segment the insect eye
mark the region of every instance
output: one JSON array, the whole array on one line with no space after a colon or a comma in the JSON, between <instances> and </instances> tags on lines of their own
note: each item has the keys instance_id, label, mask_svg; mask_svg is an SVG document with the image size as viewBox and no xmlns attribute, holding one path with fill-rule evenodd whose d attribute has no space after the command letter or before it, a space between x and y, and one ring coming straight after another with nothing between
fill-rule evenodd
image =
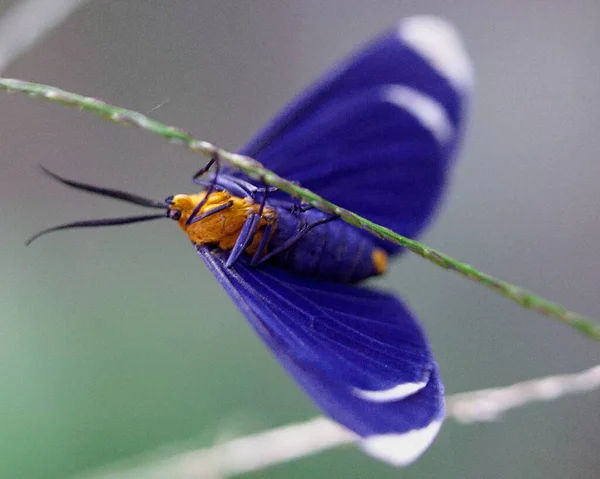
<instances>
[{"instance_id":1,"label":"insect eye","mask_svg":"<svg viewBox=\"0 0 600 479\"><path fill-rule=\"evenodd\" d=\"M175 209L173 209L169 211L169 217L174 220L178 221L181 217L181 210Z\"/></svg>"}]
</instances>

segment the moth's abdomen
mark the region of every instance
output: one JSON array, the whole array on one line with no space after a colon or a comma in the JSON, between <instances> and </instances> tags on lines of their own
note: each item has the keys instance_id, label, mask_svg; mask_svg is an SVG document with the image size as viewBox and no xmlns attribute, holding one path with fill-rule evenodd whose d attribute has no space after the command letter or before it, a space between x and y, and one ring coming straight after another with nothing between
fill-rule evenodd
<instances>
[{"instance_id":1,"label":"moth's abdomen","mask_svg":"<svg viewBox=\"0 0 600 479\"><path fill-rule=\"evenodd\" d=\"M387 254L376 246L372 238L339 219L314 227L291 247L274 258L275 261L301 275L313 276L345 282L355 282L385 272L387 265ZM319 210L310 210L300 214L294 214L280 207L277 212L277 228L270 241L270 250L274 250L298 233L303 226L312 224L329 216Z\"/></svg>"}]
</instances>

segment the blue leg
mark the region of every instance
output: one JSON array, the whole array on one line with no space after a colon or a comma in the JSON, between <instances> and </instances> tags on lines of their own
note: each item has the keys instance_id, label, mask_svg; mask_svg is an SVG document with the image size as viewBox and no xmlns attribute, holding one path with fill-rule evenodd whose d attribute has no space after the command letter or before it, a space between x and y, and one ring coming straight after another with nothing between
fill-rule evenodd
<instances>
[{"instance_id":1,"label":"blue leg","mask_svg":"<svg viewBox=\"0 0 600 479\"><path fill-rule=\"evenodd\" d=\"M214 156L201 170L200 170L193 176L193 181L208 171L213 164L216 164L215 173L212 179L211 183L208 188L205 196L194 209L190 215L186 222L187 225L192 224L198 213L204 205L208 199L210 194L214 191L219 173L220 169L220 159L217 151Z\"/></svg>"},{"instance_id":2,"label":"blue leg","mask_svg":"<svg viewBox=\"0 0 600 479\"><path fill-rule=\"evenodd\" d=\"M190 221L189 217L185 224L191 225L207 217L224 210L233 206L233 201L228 202L223 204L201 214L196 216Z\"/></svg>"},{"instance_id":3,"label":"blue leg","mask_svg":"<svg viewBox=\"0 0 600 479\"><path fill-rule=\"evenodd\" d=\"M219 161L218 155L216 152L215 154L204 167L194 174L193 178L194 180L198 178L208 172L214 163Z\"/></svg>"},{"instance_id":4,"label":"blue leg","mask_svg":"<svg viewBox=\"0 0 600 479\"><path fill-rule=\"evenodd\" d=\"M221 175L216 182L214 178L210 180L205 180L194 177L192 181L197 185L210 188L214 183L214 189L226 191L235 196L243 198L250 197L255 199L256 194L278 191L277 189L272 187L259 188L246 181L224 175Z\"/></svg>"},{"instance_id":5,"label":"blue leg","mask_svg":"<svg viewBox=\"0 0 600 479\"><path fill-rule=\"evenodd\" d=\"M251 266L257 265L262 256L266 250L271 234L273 227L273 223L268 223L265 227L262 237L257 250L250 262Z\"/></svg>"},{"instance_id":6,"label":"blue leg","mask_svg":"<svg viewBox=\"0 0 600 479\"><path fill-rule=\"evenodd\" d=\"M214 183L214 190L226 191L231 194L242 198L251 197L252 193L247 189L241 186L237 183L231 181L222 174L215 183L214 179L208 180L197 178L192 179L193 183L206 188L210 188Z\"/></svg>"},{"instance_id":7,"label":"blue leg","mask_svg":"<svg viewBox=\"0 0 600 479\"><path fill-rule=\"evenodd\" d=\"M198 178L195 178L191 181L195 184L206 188L210 187L213 182L212 180L206 180ZM224 187L219 184L215 184L215 185L214 189L224 191L225 189Z\"/></svg>"},{"instance_id":8,"label":"blue leg","mask_svg":"<svg viewBox=\"0 0 600 479\"><path fill-rule=\"evenodd\" d=\"M309 204L298 203L298 202L276 199L272 200L270 204L276 208L282 208L297 216L302 213L315 208Z\"/></svg>"},{"instance_id":9,"label":"blue leg","mask_svg":"<svg viewBox=\"0 0 600 479\"><path fill-rule=\"evenodd\" d=\"M261 218L260 214L251 213L248 217L244 224L236 242L226 262L225 266L229 268L234 264L251 242L257 229Z\"/></svg>"},{"instance_id":10,"label":"blue leg","mask_svg":"<svg viewBox=\"0 0 600 479\"><path fill-rule=\"evenodd\" d=\"M242 179L236 177L228 176L227 180L234 184L236 184L248 191L248 196L254 198L256 194L267 194L273 192L278 191L278 188L270 186L257 187L257 186L249 182Z\"/></svg>"},{"instance_id":11,"label":"blue leg","mask_svg":"<svg viewBox=\"0 0 600 479\"><path fill-rule=\"evenodd\" d=\"M256 191L262 190L264 193L257 213L252 213L246 221L234 246L225 265L230 268L235 262L251 242L258 228L260 220L263 216L264 209L266 205L267 197L270 190L268 187L263 189L256 188ZM273 223L268 223L265 227L259 246L251 261L251 265L256 263L265 250L268 244L273 226Z\"/></svg>"},{"instance_id":12,"label":"blue leg","mask_svg":"<svg viewBox=\"0 0 600 479\"><path fill-rule=\"evenodd\" d=\"M298 214L303 213L312 209L314 209L314 206L307 204L303 204L293 203L292 207L289 211L294 214Z\"/></svg>"},{"instance_id":13,"label":"blue leg","mask_svg":"<svg viewBox=\"0 0 600 479\"><path fill-rule=\"evenodd\" d=\"M222 175L218 180L216 184L217 188L220 188L236 196L243 198L249 197L256 200L256 194L268 194L266 193L277 191L277 188L271 187L258 187L247 181L226 175ZM206 180L200 180L195 177L194 183L204 186L208 185L207 184Z\"/></svg>"},{"instance_id":14,"label":"blue leg","mask_svg":"<svg viewBox=\"0 0 600 479\"><path fill-rule=\"evenodd\" d=\"M273 227L273 223L268 223L265 227L262 237L257 249L250 262L251 266L256 265L261 257L265 252L268 245ZM259 208L258 215L262 218L268 195L272 191L276 191L276 188L264 187L266 188L256 189L264 194Z\"/></svg>"},{"instance_id":15,"label":"blue leg","mask_svg":"<svg viewBox=\"0 0 600 479\"><path fill-rule=\"evenodd\" d=\"M294 235L284 242L284 244L273 250L267 254L262 258L254 264L259 265L264 262L275 256L284 252L290 248L303 237L311 230L316 227L330 222L335 220L340 217L337 215L332 215L315 222L311 224L305 225Z\"/></svg>"}]
</instances>

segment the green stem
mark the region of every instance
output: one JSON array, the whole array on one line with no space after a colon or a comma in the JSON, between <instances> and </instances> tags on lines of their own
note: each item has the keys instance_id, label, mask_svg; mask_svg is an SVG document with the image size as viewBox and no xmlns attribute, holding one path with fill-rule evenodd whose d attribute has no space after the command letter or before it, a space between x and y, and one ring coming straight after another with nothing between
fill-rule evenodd
<instances>
[{"instance_id":1,"label":"green stem","mask_svg":"<svg viewBox=\"0 0 600 479\"><path fill-rule=\"evenodd\" d=\"M378 237L398 244L437 265L457 273L484 286L493 291L510 299L525 308L533 310L543 315L555 318L567 324L593 340L600 341L600 327L588 318L567 310L559 304L551 302L516 286L481 272L469 265L383 227L329 202L312 192L280 177L251 158L222 150L211 144L197 139L183 130L166 125L151 119L137 112L111 105L96 99L75 94L51 86L13 79L0 78L0 90L16 91L73 107L90 111L116 123L127 125L133 125L163 137L172 142L184 144L190 151L197 152L209 157L218 152L221 159L255 179L260 180L308 203L325 212L338 215L346 222L370 232Z\"/></svg>"}]
</instances>

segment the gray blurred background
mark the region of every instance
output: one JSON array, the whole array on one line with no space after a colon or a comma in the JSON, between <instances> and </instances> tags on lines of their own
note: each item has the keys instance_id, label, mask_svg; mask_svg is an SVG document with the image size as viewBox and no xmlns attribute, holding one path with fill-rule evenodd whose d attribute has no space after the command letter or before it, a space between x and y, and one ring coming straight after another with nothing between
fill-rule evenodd
<instances>
[{"instance_id":1,"label":"gray blurred background","mask_svg":"<svg viewBox=\"0 0 600 479\"><path fill-rule=\"evenodd\" d=\"M600 202L600 4L596 1L326 1L192 1L92 0L30 52L11 65L4 75L47 83L144 112L161 121L181 127L227 149L237 149L284 104L334 62L401 17L417 13L440 14L458 25L473 60L478 78L465 144L443 210L423 242L495 275L521 285L598 319L600 315L599 274ZM25 249L24 240L39 229L69 220L137 213L138 209L71 191L42 176L38 163L72 178L128 190L156 198L195 190L188 180L204 160L147 133L112 125L91 115L22 96L0 93L0 478L61 478L166 446L201 447L231 436L310 418L318 412L279 367L199 260L178 228L167 222L52 235ZM486 290L408 254L378 283L403 295L427 326L449 393L501 385L546 374L573 372L598 362L600 347L563 326L516 306ZM249 477L298 478L309 477L600 478L598 392L512 411L497 423L468 426L448 422L430 451L410 469L394 470L348 447L270 469ZM2 0L0 11L14 3Z\"/></svg>"}]
</instances>

